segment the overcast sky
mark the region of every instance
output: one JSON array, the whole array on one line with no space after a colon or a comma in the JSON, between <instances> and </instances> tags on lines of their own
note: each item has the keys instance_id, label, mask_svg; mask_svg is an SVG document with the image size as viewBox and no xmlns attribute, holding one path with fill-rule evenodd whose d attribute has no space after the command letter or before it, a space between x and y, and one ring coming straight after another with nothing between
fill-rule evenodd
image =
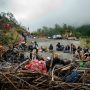
<instances>
[{"instance_id":1,"label":"overcast sky","mask_svg":"<svg viewBox=\"0 0 90 90\"><path fill-rule=\"evenodd\" d=\"M74 25L79 26L85 24L89 24L90 22L90 0L0 0L0 12L9 12L13 13L18 22L25 26L30 28L30 31L36 30L36 29L41 27L44 26L50 26L50 27L57 23L57 24L61 24L61 25L65 23L70 25Z\"/></svg>"}]
</instances>

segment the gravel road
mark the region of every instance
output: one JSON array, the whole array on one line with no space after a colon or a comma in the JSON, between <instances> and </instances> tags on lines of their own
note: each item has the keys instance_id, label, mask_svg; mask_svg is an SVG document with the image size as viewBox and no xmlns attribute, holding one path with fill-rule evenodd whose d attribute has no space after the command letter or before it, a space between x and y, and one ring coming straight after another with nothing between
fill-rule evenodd
<instances>
[{"instance_id":1,"label":"gravel road","mask_svg":"<svg viewBox=\"0 0 90 90\"><path fill-rule=\"evenodd\" d=\"M54 48L54 52L58 53L59 54L61 58L68 59L74 58L73 57L73 55L68 53L64 53L59 51L56 51L56 45L59 41L60 43L60 44L65 46L66 45L70 45L72 43L77 46L80 45L80 41L70 40L60 40L46 39L28 39L28 43L29 45L30 41L37 41L37 42L39 46L39 47L44 46L45 47L49 47L50 44L53 44ZM47 53L43 52L44 53L41 52L38 54L44 57L48 57L49 56L50 58L51 54L52 53L46 52ZM28 55L30 54L27 52L25 52L25 56Z\"/></svg>"}]
</instances>

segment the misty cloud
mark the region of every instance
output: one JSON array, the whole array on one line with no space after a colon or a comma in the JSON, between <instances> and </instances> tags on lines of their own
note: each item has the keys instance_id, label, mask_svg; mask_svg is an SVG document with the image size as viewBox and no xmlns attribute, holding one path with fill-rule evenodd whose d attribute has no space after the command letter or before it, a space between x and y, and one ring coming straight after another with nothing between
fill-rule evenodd
<instances>
[{"instance_id":1,"label":"misty cloud","mask_svg":"<svg viewBox=\"0 0 90 90\"><path fill-rule=\"evenodd\" d=\"M80 26L79 25L85 24L89 24L90 22L90 0L0 0L0 12L12 12L15 16L17 20L25 26L27 27L29 26L31 30L36 29L45 25L46 26L52 26L57 23L62 25L62 24L66 23L67 24Z\"/></svg>"}]
</instances>

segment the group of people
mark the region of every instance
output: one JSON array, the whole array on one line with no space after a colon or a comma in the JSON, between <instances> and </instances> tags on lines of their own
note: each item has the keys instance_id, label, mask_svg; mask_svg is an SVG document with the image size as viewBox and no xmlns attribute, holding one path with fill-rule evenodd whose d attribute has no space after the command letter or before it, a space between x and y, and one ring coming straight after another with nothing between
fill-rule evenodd
<instances>
[{"instance_id":1,"label":"group of people","mask_svg":"<svg viewBox=\"0 0 90 90\"><path fill-rule=\"evenodd\" d=\"M88 48L81 48L79 45L75 52L74 57L81 60L90 60L90 52Z\"/></svg>"},{"instance_id":2,"label":"group of people","mask_svg":"<svg viewBox=\"0 0 90 90\"><path fill-rule=\"evenodd\" d=\"M31 45L26 45L26 43L23 43L19 45L17 44L12 45L14 46L9 46L8 50L5 51L2 55L2 59L5 59L3 60L11 62L20 61L21 62L27 59L24 54L25 51L26 53L26 50L30 52L30 59L32 59L32 53L34 49L36 54L38 53L38 45L36 41L30 44Z\"/></svg>"},{"instance_id":3,"label":"group of people","mask_svg":"<svg viewBox=\"0 0 90 90\"><path fill-rule=\"evenodd\" d=\"M19 53L15 48L11 47L9 47L9 49L5 51L2 55L1 61L2 60L4 60L8 62L17 62L19 58Z\"/></svg>"},{"instance_id":4,"label":"group of people","mask_svg":"<svg viewBox=\"0 0 90 90\"><path fill-rule=\"evenodd\" d=\"M58 42L56 46L56 50L59 51L63 51L65 53L70 53L70 45L66 45L66 46L60 44L60 42Z\"/></svg>"},{"instance_id":5,"label":"group of people","mask_svg":"<svg viewBox=\"0 0 90 90\"><path fill-rule=\"evenodd\" d=\"M33 50L34 52L35 50L34 54L35 52L36 58L40 58L38 56L39 48L38 44L35 40L35 42L31 42L30 45L28 45L22 44L18 46L16 45L15 45L11 48L10 46L9 50L6 50L8 51L4 53L3 56L5 60L12 59L16 59L16 58L18 55L22 62L24 59L24 53L22 52L17 52L19 51L19 47L23 46L21 47L26 48L27 48L27 49L30 53L30 59L32 59ZM88 59L90 58L90 53L88 48L83 48L79 46L77 48L74 44L63 46L65 45L61 45L59 41L56 45L56 50L59 51L63 51L65 53L72 53L73 54L75 58L83 60ZM51 43L50 46L49 45L48 49L51 53L52 51L53 53L54 47ZM41 51L48 51L46 49L48 48L44 49L45 48L41 47Z\"/></svg>"},{"instance_id":6,"label":"group of people","mask_svg":"<svg viewBox=\"0 0 90 90\"><path fill-rule=\"evenodd\" d=\"M72 65L72 61L68 60L66 60L66 61L60 58L58 54L54 54L53 57L47 57L46 59L42 58L40 59L39 57L38 60L42 62L42 59L46 68L46 71L46 72L53 71L54 67L58 65L62 67L66 65L67 67L61 70L60 75L64 80L66 82L76 82L80 76L79 72L76 70L74 69L78 67L73 63ZM90 68L90 53L88 48L83 48L79 46L77 48L74 44L63 46L64 45L60 45L60 43L57 43L56 47L56 51L59 47L60 52L61 50L65 52L66 49L66 52L71 53L75 56L74 57L81 60L79 64L80 65L82 66L82 62L83 62L83 66L87 67L85 68ZM48 46L49 51L53 51L54 49L53 45L51 43L49 47ZM45 70L45 69L41 69L44 70ZM85 60L87 61L84 61ZM35 64L34 65L35 67Z\"/></svg>"},{"instance_id":7,"label":"group of people","mask_svg":"<svg viewBox=\"0 0 90 90\"><path fill-rule=\"evenodd\" d=\"M38 52L39 50L37 42L35 41L36 42L31 42L30 45L27 46L27 49L30 53L30 58L26 58L30 60L30 62L25 65L25 69L30 69L30 70L38 72L39 71L43 73L46 73L53 70L53 68L57 65L62 66L69 65L68 68L62 69L61 76L63 76L63 77L67 83L68 81L69 80L70 80L71 76L70 75L73 75L73 73L78 73L75 71L74 70L75 67L74 64L70 65L71 63L71 61L70 60L66 60L66 61L60 58L59 54L55 53L53 51L54 49L53 45L51 43L50 46L48 48L50 52L53 52L52 54L52 56L50 57L45 57L47 58L41 57L40 57ZM62 45L58 42L56 45L56 50L61 51L68 52L66 53L71 53L73 54L75 58L82 60L87 60L87 66L85 66L90 68L90 53L88 48L83 48L79 46L77 48L74 44L63 46L65 45ZM21 61L21 62L25 60L24 55L24 54L25 53L21 52L18 51L16 46L15 45L12 49L10 46L9 50L8 50L2 55L4 59L8 61L11 60L11 61L13 60L17 60ZM32 59L32 56L34 49L35 51L36 58ZM68 79L69 75L70 76L70 78ZM75 78L73 79L76 80ZM80 64L82 64L81 62ZM74 77L76 76L72 76Z\"/></svg>"},{"instance_id":8,"label":"group of people","mask_svg":"<svg viewBox=\"0 0 90 90\"><path fill-rule=\"evenodd\" d=\"M89 49L90 48L83 48L80 46L76 47L72 42L71 45L67 45L65 46L60 44L60 43L59 41L56 45L56 50L59 51L63 51L65 53L70 53L76 55L76 57L81 58L79 59L85 58L90 54ZM50 50L52 50L53 52L54 49L52 44L50 44L49 49ZM85 57L83 57L84 54Z\"/></svg>"},{"instance_id":9,"label":"group of people","mask_svg":"<svg viewBox=\"0 0 90 90\"><path fill-rule=\"evenodd\" d=\"M76 49L77 49L75 45L74 44L68 45L65 46L60 44L60 43L59 41L56 45L56 50L59 51L63 51L65 53L70 53L70 52L74 54L75 54ZM51 44L50 43L49 50L53 50L53 45Z\"/></svg>"}]
</instances>

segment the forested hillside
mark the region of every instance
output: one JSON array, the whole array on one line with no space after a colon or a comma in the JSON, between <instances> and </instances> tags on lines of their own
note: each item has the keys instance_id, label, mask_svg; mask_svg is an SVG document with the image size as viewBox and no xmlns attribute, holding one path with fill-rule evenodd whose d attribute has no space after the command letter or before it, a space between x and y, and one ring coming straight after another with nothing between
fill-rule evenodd
<instances>
[{"instance_id":1,"label":"forested hillside","mask_svg":"<svg viewBox=\"0 0 90 90\"><path fill-rule=\"evenodd\" d=\"M21 35L22 36L24 37L24 33L27 32L25 28L26 27L24 27L18 23L13 14L12 13L8 13L2 12L0 14L0 43L6 45L13 44L19 41Z\"/></svg>"},{"instance_id":2,"label":"forested hillside","mask_svg":"<svg viewBox=\"0 0 90 90\"><path fill-rule=\"evenodd\" d=\"M65 33L69 33L72 32L73 36L80 37L90 37L90 25L85 25L78 27L72 26L65 24L62 26L58 25L60 24L55 24L55 26L53 27L48 27L44 26L41 28L40 28L36 31L31 34L34 34L38 36L42 35L43 37L43 35L46 36L51 36L55 34L59 34L64 35Z\"/></svg>"}]
</instances>

